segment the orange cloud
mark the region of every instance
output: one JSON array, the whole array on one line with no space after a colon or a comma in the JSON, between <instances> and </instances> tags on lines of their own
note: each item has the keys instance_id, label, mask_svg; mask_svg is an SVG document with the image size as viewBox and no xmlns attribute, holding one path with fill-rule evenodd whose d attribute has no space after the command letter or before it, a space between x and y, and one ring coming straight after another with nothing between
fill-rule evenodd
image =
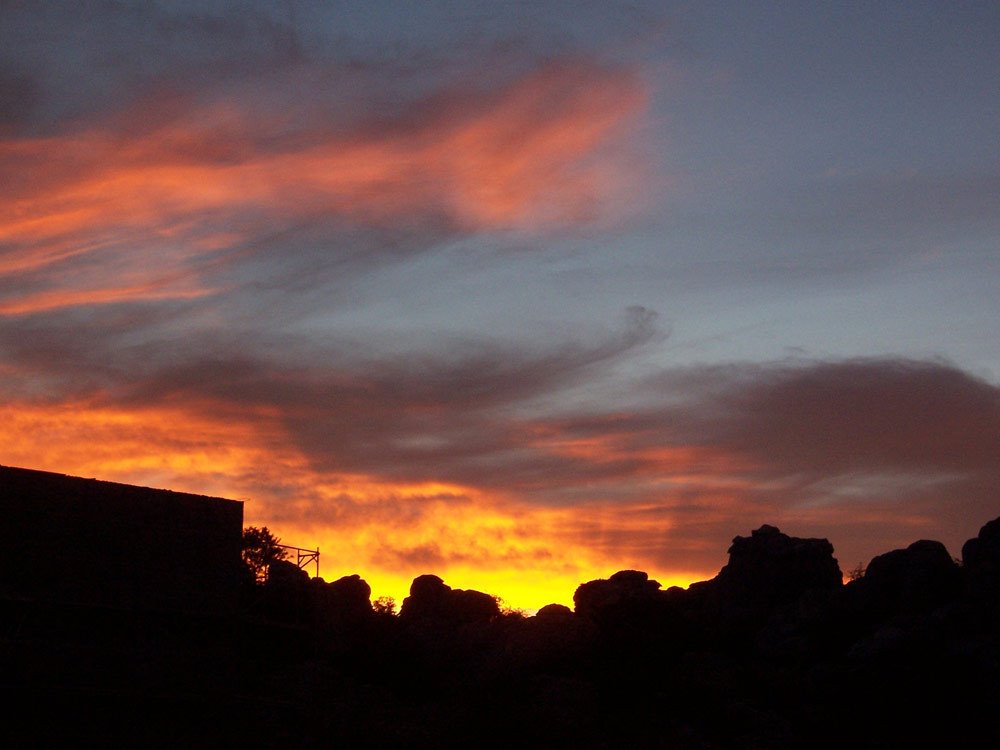
<instances>
[{"instance_id":1,"label":"orange cloud","mask_svg":"<svg viewBox=\"0 0 1000 750\"><path fill-rule=\"evenodd\" d=\"M171 289L164 284L150 283L131 286L88 290L63 290L49 291L0 302L0 316L14 316L46 311L70 306L104 304L133 300L191 299L208 295L212 293L210 289Z\"/></svg>"},{"instance_id":2,"label":"orange cloud","mask_svg":"<svg viewBox=\"0 0 1000 750\"><path fill-rule=\"evenodd\" d=\"M578 508L535 508L500 493L441 483L400 483L356 474L336 475L315 471L288 443L280 427L264 414L248 413L244 421L207 418L199 408L106 408L84 403L8 406L0 410L0 444L4 444L3 463L104 479L247 500L246 523L270 526L287 543L321 548L323 576L330 579L358 571L372 584L375 595L389 595L401 600L415 575L432 571L457 586L476 588L500 595L512 606L533 610L553 601L570 604L578 583L607 575L629 563L658 573L648 558L629 554L628 545L594 544L599 535L580 525ZM616 506L590 508L586 518L623 537L643 530L642 515ZM699 572L658 569L664 586L704 578Z\"/></svg>"},{"instance_id":3,"label":"orange cloud","mask_svg":"<svg viewBox=\"0 0 1000 750\"><path fill-rule=\"evenodd\" d=\"M7 315L58 305L97 304L126 298L157 297L148 274L176 272L183 262L219 247L219 238L235 247L273 229L275 222L299 222L333 216L367 224L441 217L463 229L476 230L570 224L587 219L612 189L623 165L604 147L641 108L644 94L635 79L623 73L566 64L538 71L489 96L446 96L435 114L405 117L393 126L273 138L277 114L243 110L234 102L208 106L131 138L96 130L59 137L0 142L0 166L17 177L0 189L0 241L7 247L0 261L0 274L21 273L47 267L87 254L114 254L116 265L141 278L127 291L74 294L75 282L64 275L38 300L7 299ZM133 112L130 121L143 122L143 112Z\"/></svg>"},{"instance_id":4,"label":"orange cloud","mask_svg":"<svg viewBox=\"0 0 1000 750\"><path fill-rule=\"evenodd\" d=\"M414 576L433 571L457 586L485 589L529 610L554 600L568 603L577 584L625 568L643 569L666 585L710 577L721 565L731 537L769 521L798 536L828 536L845 568L932 531L953 548L970 536L969 528L995 515L996 437L1000 421L996 388L940 364L893 362L822 363L757 373L753 388L739 375L732 390L708 375L692 381L719 391L711 408L673 392L674 409L602 414L524 424L498 416L537 391L525 386L523 373L539 369L513 366L508 375L516 386L506 394L492 367L457 367L470 394L492 393L496 401L482 408L479 396L455 400L450 372L381 371L377 378L348 372L294 372L223 360L200 368L190 364L162 373L139 373L143 386L112 401L113 380L89 400L32 401L29 388L0 408L0 461L9 464L247 500L246 521L268 526L290 544L321 548L325 578L360 572L378 593L401 597ZM930 426L937 430L938 460L929 460L921 428L910 446L905 429L891 430L877 446L873 435L888 426ZM895 401L878 416L875 391L893 394ZM440 446L410 439L430 434L441 436ZM19 380L15 363L0 371L7 380ZM812 459L817 453L833 453L828 464ZM412 416L436 412L431 424ZM990 439L970 446L969 435Z\"/></svg>"}]
</instances>

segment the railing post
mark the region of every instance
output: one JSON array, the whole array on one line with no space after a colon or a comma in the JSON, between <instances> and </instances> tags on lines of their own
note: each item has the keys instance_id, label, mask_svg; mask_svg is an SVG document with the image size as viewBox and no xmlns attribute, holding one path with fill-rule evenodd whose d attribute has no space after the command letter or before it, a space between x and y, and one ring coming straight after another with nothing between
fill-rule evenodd
<instances>
[{"instance_id":1,"label":"railing post","mask_svg":"<svg viewBox=\"0 0 1000 750\"><path fill-rule=\"evenodd\" d=\"M310 549L302 548L290 545L279 544L275 546L295 553L295 563L298 568L302 569L310 563L315 563L315 577L319 577L319 567L320 551L318 547L314 550Z\"/></svg>"}]
</instances>

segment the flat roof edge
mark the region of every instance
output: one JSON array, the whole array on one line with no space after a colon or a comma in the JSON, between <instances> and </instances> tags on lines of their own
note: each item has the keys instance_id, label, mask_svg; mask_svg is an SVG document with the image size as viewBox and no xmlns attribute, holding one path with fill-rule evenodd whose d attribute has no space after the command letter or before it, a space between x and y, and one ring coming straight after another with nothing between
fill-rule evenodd
<instances>
[{"instance_id":1,"label":"flat roof edge","mask_svg":"<svg viewBox=\"0 0 1000 750\"><path fill-rule=\"evenodd\" d=\"M84 477L56 472L9 466L0 464L0 476L6 472L14 473L23 475L27 478L33 475L42 478L58 479L92 483L114 487L120 487L143 490L183 497L217 502L230 503L242 506L246 501L208 495L179 491L170 489L123 483L89 477Z\"/></svg>"}]
</instances>

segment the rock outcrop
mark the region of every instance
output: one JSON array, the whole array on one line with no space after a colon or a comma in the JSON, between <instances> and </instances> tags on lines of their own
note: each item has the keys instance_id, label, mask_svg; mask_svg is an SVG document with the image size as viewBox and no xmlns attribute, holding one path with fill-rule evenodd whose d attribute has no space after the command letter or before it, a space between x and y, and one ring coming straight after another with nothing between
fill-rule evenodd
<instances>
[{"instance_id":1,"label":"rock outcrop","mask_svg":"<svg viewBox=\"0 0 1000 750\"><path fill-rule=\"evenodd\" d=\"M949 601L959 594L961 583L961 571L941 542L932 540L919 540L902 549L894 550L873 558L867 567L864 576L853 583L851 588L859 590L864 600L863 608L874 613L910 614L929 611Z\"/></svg>"},{"instance_id":2,"label":"rock outcrop","mask_svg":"<svg viewBox=\"0 0 1000 750\"><path fill-rule=\"evenodd\" d=\"M647 573L633 570L623 570L614 574L608 579L598 579L580 585L574 594L575 611L580 616L599 621L609 611L626 607L633 608L658 601L661 597L661 585L656 580L650 580Z\"/></svg>"},{"instance_id":3,"label":"rock outcrop","mask_svg":"<svg viewBox=\"0 0 1000 750\"><path fill-rule=\"evenodd\" d=\"M496 618L500 613L496 598L485 593L473 590L452 589L436 575L420 575L412 582L409 595L404 599L400 612L401 621L435 620L443 623L460 624L484 623Z\"/></svg>"},{"instance_id":4,"label":"rock outcrop","mask_svg":"<svg viewBox=\"0 0 1000 750\"><path fill-rule=\"evenodd\" d=\"M963 569L970 587L976 596L1000 595L1000 517L987 523L981 528L977 537L967 541L962 548Z\"/></svg>"},{"instance_id":5,"label":"rock outcrop","mask_svg":"<svg viewBox=\"0 0 1000 750\"><path fill-rule=\"evenodd\" d=\"M752 532L749 537L735 536L729 551L729 561L709 584L715 599L723 599L735 605L754 608L765 608L794 602L808 591L830 591L842 586L842 574L837 561L833 556L833 546L827 539L790 537L772 525L764 525Z\"/></svg>"}]
</instances>

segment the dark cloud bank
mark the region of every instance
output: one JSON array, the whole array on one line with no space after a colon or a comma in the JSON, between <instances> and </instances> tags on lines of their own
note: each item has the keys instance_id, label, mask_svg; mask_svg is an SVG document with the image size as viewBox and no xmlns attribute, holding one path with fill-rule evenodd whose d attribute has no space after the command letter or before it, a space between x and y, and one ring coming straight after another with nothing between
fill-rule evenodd
<instances>
[{"instance_id":1,"label":"dark cloud bank","mask_svg":"<svg viewBox=\"0 0 1000 750\"><path fill-rule=\"evenodd\" d=\"M388 481L440 481L512 497L525 507L580 507L580 520L568 533L613 552L631 545L661 565L710 568L733 527L773 518L801 533L829 535L848 560L861 560L933 526L952 551L998 508L1000 412L997 387L943 361L880 359L710 366L673 370L635 380L616 371L658 336L649 314L637 309L615 333L539 346L479 339L392 351L360 336L305 336L295 325L319 303L335 310L355 280L378 266L427 252L470 229L432 199L382 223L312 212L262 219L242 204L220 219L185 215L205 230L246 229L246 236L223 248L173 263L161 238L150 242L148 256L132 257L149 233L113 235L109 247L0 276L0 293L14 297L148 265L195 279L212 289L206 299L70 306L5 317L0 333L0 394L10 404L138 407L187 404L200 415L253 428L256 419L278 427L318 473L367 475ZM542 13L532 26L511 22L448 46L426 41L450 10L436 5L413 35L401 23L382 41L317 3L259 4L237 14L224 5L35 4L14 2L0 6L0 128L5 136L29 140L106 129L105 149L196 121L219 103L238 102L254 119L197 121L199 139L167 140L171 154L213 167L238 162L248 153L278 156L334 135L349 143L361 133L408 138L438 124L489 113L521 81L564 73L574 92L591 79L614 91L636 84L634 74L606 66L596 45L576 25ZM961 217L989 222L980 196L997 186L994 174L967 184L904 179L887 207L868 200L880 187L826 195L842 211L886 214L893 230L902 211L956 192L962 200L932 217L944 223ZM0 154L14 179L0 189L12 200L45 193L65 172L86 172L94 153L36 170L36 151ZM317 525L371 509L308 505ZM629 10L610 25L622 36L634 35L642 15ZM615 516L650 519L646 528L614 526ZM559 103L535 96L542 115ZM35 248L1 245L4 256Z\"/></svg>"},{"instance_id":2,"label":"dark cloud bank","mask_svg":"<svg viewBox=\"0 0 1000 750\"><path fill-rule=\"evenodd\" d=\"M664 567L713 566L718 552L697 552L721 544L735 524L771 519L832 538L850 561L934 527L952 550L998 509L996 488L1000 479L1000 390L946 362L887 359L736 364L669 370L628 383L613 370L659 337L651 312L636 308L617 332L544 350L494 342L458 343L409 354L380 354L359 342L308 342L302 358L294 339L260 340L246 354L239 333L225 339L192 335L168 350L159 345L121 346L133 319L125 316L121 333L113 333L115 314L104 312L106 350L62 320L50 327L37 319L6 329L0 337L4 358L21 376L8 380L7 398L37 398L16 385L47 383L44 399L51 403L84 398L93 406L139 407L196 403L199 415L224 421L272 420L319 473L365 475L396 482L442 482L515 497L527 507L580 507L577 534L599 546L642 549ZM588 508L619 509L622 519L638 517L638 505L649 518L648 526L620 534L612 527L587 521ZM319 502L308 505L314 524L368 510L328 507ZM608 386L621 401L586 397L587 388ZM583 442L594 447L584 452L565 449Z\"/></svg>"}]
</instances>

